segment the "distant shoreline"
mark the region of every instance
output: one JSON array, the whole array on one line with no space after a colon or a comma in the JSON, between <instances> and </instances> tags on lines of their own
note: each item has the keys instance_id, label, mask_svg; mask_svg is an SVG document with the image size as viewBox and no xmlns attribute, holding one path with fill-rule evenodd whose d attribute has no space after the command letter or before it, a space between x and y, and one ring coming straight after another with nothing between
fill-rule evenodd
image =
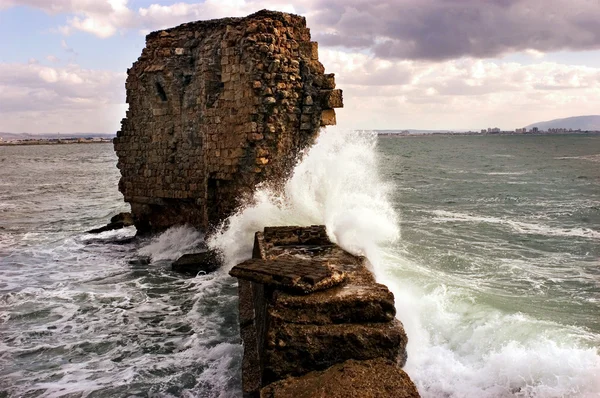
<instances>
[{"instance_id":1,"label":"distant shoreline","mask_svg":"<svg viewBox=\"0 0 600 398\"><path fill-rule=\"evenodd\" d=\"M112 144L112 140L92 141L70 141L66 140L62 141L38 140L34 140L32 141L24 141L0 142L0 146L26 146L49 145L62 145L85 144Z\"/></svg>"},{"instance_id":2,"label":"distant shoreline","mask_svg":"<svg viewBox=\"0 0 600 398\"><path fill-rule=\"evenodd\" d=\"M600 135L600 131L582 131L580 132L563 132L559 133L549 132L522 133L512 132L485 133L475 132L447 132L425 133L416 132L414 133L391 133L377 132L378 136L383 137L413 137L436 136L520 136L524 137L531 136L547 136L586 135Z\"/></svg>"}]
</instances>

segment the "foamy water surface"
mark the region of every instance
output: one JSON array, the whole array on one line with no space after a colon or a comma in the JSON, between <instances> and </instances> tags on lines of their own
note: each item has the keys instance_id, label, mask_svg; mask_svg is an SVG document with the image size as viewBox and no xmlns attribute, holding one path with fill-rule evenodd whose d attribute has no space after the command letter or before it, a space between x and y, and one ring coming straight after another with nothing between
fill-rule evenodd
<instances>
[{"instance_id":1,"label":"foamy water surface","mask_svg":"<svg viewBox=\"0 0 600 398\"><path fill-rule=\"evenodd\" d=\"M328 129L302 160L281 192L259 187L253 199L207 240L210 246L223 250L227 266L216 274L184 278L169 271L170 262L182 254L203 248L204 236L189 227L178 227L147 240L122 241L136 233L131 229L91 236L85 230L104 223L109 216L126 208L117 190L116 159L109 145L66 147L0 148L0 158L12 166L0 171L0 214L3 218L0 236L0 396L65 396L240 397L241 345L238 337L236 283L226 272L232 265L250 256L254 232L268 225L325 224L331 239L353 253L367 255L379 281L386 283L395 294L398 313L409 335L409 357L406 368L424 397L600 397L600 205L599 172L592 160L600 151L600 137L460 137L378 138L371 133Z\"/></svg>"}]
</instances>

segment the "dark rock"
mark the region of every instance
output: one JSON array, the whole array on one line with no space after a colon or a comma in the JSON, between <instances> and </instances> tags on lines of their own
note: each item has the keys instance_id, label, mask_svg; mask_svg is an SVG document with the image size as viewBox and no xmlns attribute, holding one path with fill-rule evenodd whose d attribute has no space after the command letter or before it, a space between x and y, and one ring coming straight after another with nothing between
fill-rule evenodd
<instances>
[{"instance_id":1,"label":"dark rock","mask_svg":"<svg viewBox=\"0 0 600 398\"><path fill-rule=\"evenodd\" d=\"M87 233L93 234L97 234L103 232L120 229L125 227L125 224L122 222L116 222L112 223L112 222L107 225L99 228L98 228L87 231Z\"/></svg>"},{"instance_id":2,"label":"dark rock","mask_svg":"<svg viewBox=\"0 0 600 398\"><path fill-rule=\"evenodd\" d=\"M213 272L219 268L222 264L221 256L219 252L214 250L209 250L205 252L186 254L181 257L172 264L172 270L176 272L187 274L196 275L200 272L208 273Z\"/></svg>"},{"instance_id":3,"label":"dark rock","mask_svg":"<svg viewBox=\"0 0 600 398\"><path fill-rule=\"evenodd\" d=\"M138 266L144 266L150 264L151 260L151 258L149 257L141 257L139 258L133 259L129 261L129 265Z\"/></svg>"},{"instance_id":4,"label":"dark rock","mask_svg":"<svg viewBox=\"0 0 600 398\"><path fill-rule=\"evenodd\" d=\"M124 226L130 226L134 225L134 222L132 214L128 212L122 212L112 217L110 221L112 223L122 222Z\"/></svg>"},{"instance_id":5,"label":"dark rock","mask_svg":"<svg viewBox=\"0 0 600 398\"><path fill-rule=\"evenodd\" d=\"M335 365L324 371L312 372L300 377L294 377L273 383L263 388L260 393L260 398L393 398L420 398L417 388L406 373L391 361L380 358L372 360L361 361L351 360Z\"/></svg>"},{"instance_id":6,"label":"dark rock","mask_svg":"<svg viewBox=\"0 0 600 398\"><path fill-rule=\"evenodd\" d=\"M97 234L103 232L120 229L126 227L134 225L134 221L131 213L127 213L123 212L116 215L111 218L110 223L105 226L87 231L87 233L93 234Z\"/></svg>"},{"instance_id":7,"label":"dark rock","mask_svg":"<svg viewBox=\"0 0 600 398\"><path fill-rule=\"evenodd\" d=\"M89 245L92 244L102 244L125 245L130 244L136 241L137 238L134 236L130 237L121 238L119 237L107 238L109 239L98 238L90 239L85 241L85 244Z\"/></svg>"}]
</instances>

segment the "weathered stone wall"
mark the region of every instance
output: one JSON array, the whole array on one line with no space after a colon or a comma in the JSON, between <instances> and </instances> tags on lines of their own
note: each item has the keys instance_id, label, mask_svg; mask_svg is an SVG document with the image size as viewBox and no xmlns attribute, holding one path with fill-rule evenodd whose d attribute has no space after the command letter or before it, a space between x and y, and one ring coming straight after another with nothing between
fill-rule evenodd
<instances>
[{"instance_id":1,"label":"weathered stone wall","mask_svg":"<svg viewBox=\"0 0 600 398\"><path fill-rule=\"evenodd\" d=\"M396 319L393 294L383 285L377 283L366 267L366 259L349 254L328 239L324 226L306 227L272 227L256 233L252 259L237 265L230 272L239 282L240 330L244 346L244 355L242 367L243 393L245 397L299 398L330 397L419 397L416 387L401 368L407 360L406 350L407 338L401 322Z\"/></svg>"},{"instance_id":2,"label":"weathered stone wall","mask_svg":"<svg viewBox=\"0 0 600 398\"><path fill-rule=\"evenodd\" d=\"M205 228L227 217L245 194L251 193L258 182L280 180L290 172L300 151L313 141L321 126L335 124L334 108L342 106L342 92L335 89L334 75L326 73L318 58L317 43L310 41L310 33L303 17L265 10L246 17L193 22L149 34L142 55L128 72L126 87L129 109L114 143L122 178L118 187L131 206L137 228L140 232L161 230L173 225L186 223Z\"/></svg>"}]
</instances>

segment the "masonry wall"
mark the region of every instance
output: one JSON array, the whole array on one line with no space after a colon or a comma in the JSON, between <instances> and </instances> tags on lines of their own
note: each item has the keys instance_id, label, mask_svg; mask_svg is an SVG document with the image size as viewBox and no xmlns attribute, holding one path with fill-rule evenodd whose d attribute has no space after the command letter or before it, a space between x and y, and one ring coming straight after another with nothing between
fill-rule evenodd
<instances>
[{"instance_id":1,"label":"masonry wall","mask_svg":"<svg viewBox=\"0 0 600 398\"><path fill-rule=\"evenodd\" d=\"M187 223L204 229L226 218L257 184L264 181L279 182L289 174L301 150L313 142L321 126L335 124L334 108L342 106L342 92L335 89L334 75L326 74L318 58L317 43L310 41L310 32L303 17L265 10L246 17L193 22L149 34L142 55L128 72L126 87L129 109L114 144L122 177L118 186L126 201L130 203L136 226L140 232L159 231L174 225Z\"/></svg>"},{"instance_id":2,"label":"masonry wall","mask_svg":"<svg viewBox=\"0 0 600 398\"><path fill-rule=\"evenodd\" d=\"M256 233L252 258L237 265L230 270L230 275L238 278L240 332L244 348L242 367L242 388L244 397L284 398L311 397L347 398L352 397L383 397L416 398L419 394L414 384L402 369L407 359L406 347L408 339L402 324L395 316L394 296L385 286L377 283L369 270L366 258L352 255L330 241L324 226L289 227L268 227Z\"/></svg>"}]
</instances>

